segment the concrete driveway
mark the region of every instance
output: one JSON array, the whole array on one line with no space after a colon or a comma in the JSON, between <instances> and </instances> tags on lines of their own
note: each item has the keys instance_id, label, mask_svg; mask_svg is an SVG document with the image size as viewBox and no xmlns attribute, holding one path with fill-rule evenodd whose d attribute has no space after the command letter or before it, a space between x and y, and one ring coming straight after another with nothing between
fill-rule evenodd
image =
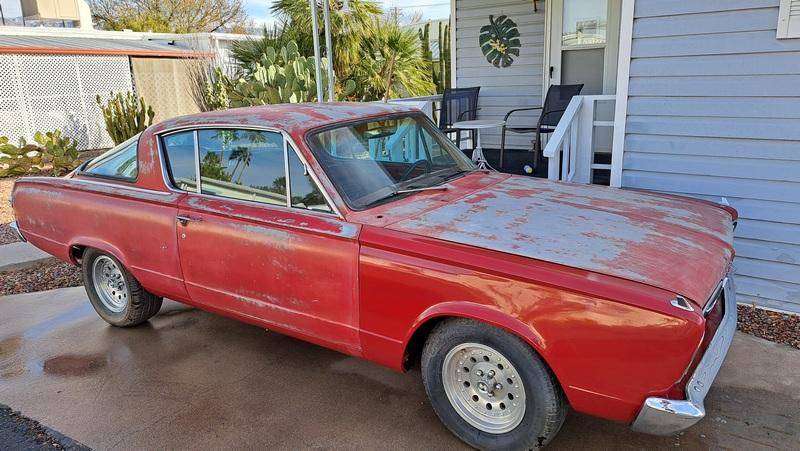
<instances>
[{"instance_id":1,"label":"concrete driveway","mask_svg":"<svg viewBox=\"0 0 800 451\"><path fill-rule=\"evenodd\" d=\"M427 403L417 370L405 375L290 338L170 302L149 324L133 329L110 328L93 311L81 287L39 293L0 298L0 401L80 442L97 449L251 448L454 449L464 448L439 422ZM707 401L708 417L689 431L672 437L655 437L633 433L626 426L571 413L551 449L646 449L662 448L800 449L800 351L740 334Z\"/></svg>"}]
</instances>

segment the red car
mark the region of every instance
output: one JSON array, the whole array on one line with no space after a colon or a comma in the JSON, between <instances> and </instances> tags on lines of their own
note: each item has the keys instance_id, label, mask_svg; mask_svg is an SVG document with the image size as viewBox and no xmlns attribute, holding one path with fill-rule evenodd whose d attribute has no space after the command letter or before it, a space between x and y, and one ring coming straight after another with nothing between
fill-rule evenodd
<instances>
[{"instance_id":1,"label":"red car","mask_svg":"<svg viewBox=\"0 0 800 451\"><path fill-rule=\"evenodd\" d=\"M637 191L564 183L479 170L420 111L392 105L339 103L258 107L191 115L162 122L61 178L24 177L14 185L13 204L21 236L43 250L82 267L87 294L100 317L115 326L136 326L158 313L164 297L264 327L403 371L418 362L431 404L443 423L464 442L481 449L543 447L558 432L568 409L630 424L638 431L667 435L687 428L705 416L703 401L730 345L737 319L731 275L732 237L738 213L733 208L700 200Z\"/></svg>"}]
</instances>

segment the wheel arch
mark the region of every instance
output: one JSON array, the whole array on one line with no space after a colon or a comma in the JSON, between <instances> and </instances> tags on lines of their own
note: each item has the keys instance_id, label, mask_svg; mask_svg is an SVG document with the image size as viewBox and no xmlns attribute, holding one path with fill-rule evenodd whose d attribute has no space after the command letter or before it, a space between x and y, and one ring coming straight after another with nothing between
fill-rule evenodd
<instances>
[{"instance_id":1,"label":"wheel arch","mask_svg":"<svg viewBox=\"0 0 800 451\"><path fill-rule=\"evenodd\" d=\"M95 249L109 254L115 258L127 268L129 267L127 260L122 252L116 247L104 241L88 237L78 237L71 241L68 247L69 251L69 258L73 264L78 265L86 249Z\"/></svg>"},{"instance_id":2,"label":"wheel arch","mask_svg":"<svg viewBox=\"0 0 800 451\"><path fill-rule=\"evenodd\" d=\"M493 307L469 302L461 302L456 301L437 304L424 311L413 323L404 341L403 369L407 370L418 360L427 337L436 325L451 318L465 318L485 323L506 331L518 337L528 344L537 353L557 379L559 378L548 361L546 353L546 343L544 339L535 328Z\"/></svg>"}]
</instances>

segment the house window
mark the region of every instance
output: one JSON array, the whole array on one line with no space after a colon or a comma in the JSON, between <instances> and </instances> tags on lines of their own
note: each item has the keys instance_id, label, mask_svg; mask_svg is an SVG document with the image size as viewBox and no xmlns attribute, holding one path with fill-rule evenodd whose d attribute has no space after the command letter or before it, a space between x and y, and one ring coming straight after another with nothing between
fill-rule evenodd
<instances>
[{"instance_id":1,"label":"house window","mask_svg":"<svg viewBox=\"0 0 800 451\"><path fill-rule=\"evenodd\" d=\"M781 0L779 10L779 14L777 28L777 39L794 38L800 38L800 0Z\"/></svg>"}]
</instances>

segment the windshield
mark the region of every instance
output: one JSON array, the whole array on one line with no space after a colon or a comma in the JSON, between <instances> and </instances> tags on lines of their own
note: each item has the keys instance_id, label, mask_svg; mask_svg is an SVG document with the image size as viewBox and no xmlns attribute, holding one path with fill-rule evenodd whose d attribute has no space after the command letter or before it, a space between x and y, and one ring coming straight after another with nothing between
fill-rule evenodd
<instances>
[{"instance_id":1,"label":"windshield","mask_svg":"<svg viewBox=\"0 0 800 451\"><path fill-rule=\"evenodd\" d=\"M368 120L318 132L310 137L309 142L312 152L351 209L361 210L385 200L415 190L436 187L457 176L475 169L474 164L422 114Z\"/></svg>"}]
</instances>

